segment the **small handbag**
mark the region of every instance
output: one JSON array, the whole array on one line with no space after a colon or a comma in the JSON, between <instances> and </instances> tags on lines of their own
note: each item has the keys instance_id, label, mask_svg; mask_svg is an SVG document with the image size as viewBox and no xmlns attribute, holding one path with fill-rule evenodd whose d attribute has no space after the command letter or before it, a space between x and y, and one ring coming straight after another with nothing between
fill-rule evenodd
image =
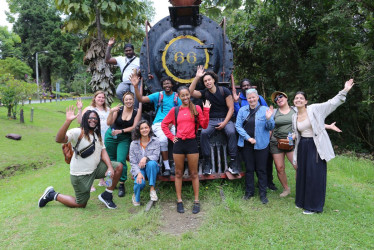
<instances>
[{"instance_id":1,"label":"small handbag","mask_svg":"<svg viewBox=\"0 0 374 250\"><path fill-rule=\"evenodd\" d=\"M70 164L72 156L73 156L73 150L70 142L66 144L64 144L63 143L62 148L65 159L65 162L68 164Z\"/></svg>"},{"instance_id":2,"label":"small handbag","mask_svg":"<svg viewBox=\"0 0 374 250\"><path fill-rule=\"evenodd\" d=\"M82 158L86 158L93 154L95 150L95 144L96 140L95 135L93 135L94 137L93 142L88 146L84 148L79 151L76 150L77 146L74 149L76 153L76 157L77 159L78 155L82 157Z\"/></svg>"},{"instance_id":3,"label":"small handbag","mask_svg":"<svg viewBox=\"0 0 374 250\"><path fill-rule=\"evenodd\" d=\"M285 150L289 151L294 149L294 145L289 145L289 143L288 139L280 139L276 138L278 142L277 147L278 145L278 149Z\"/></svg>"}]
</instances>

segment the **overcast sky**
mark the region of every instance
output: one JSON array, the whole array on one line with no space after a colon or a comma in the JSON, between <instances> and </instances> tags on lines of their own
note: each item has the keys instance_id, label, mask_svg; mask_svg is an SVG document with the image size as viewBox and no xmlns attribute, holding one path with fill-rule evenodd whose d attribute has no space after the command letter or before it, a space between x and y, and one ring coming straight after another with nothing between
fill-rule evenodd
<instances>
[{"instance_id":1,"label":"overcast sky","mask_svg":"<svg viewBox=\"0 0 374 250\"><path fill-rule=\"evenodd\" d=\"M153 21L152 24L153 25L163 18L169 15L168 7L171 6L168 0L153 0L154 4L155 12L155 16ZM8 6L6 0L0 0L0 26L8 26L8 30L11 30L12 25L7 22L6 19L5 11L9 11Z\"/></svg>"}]
</instances>

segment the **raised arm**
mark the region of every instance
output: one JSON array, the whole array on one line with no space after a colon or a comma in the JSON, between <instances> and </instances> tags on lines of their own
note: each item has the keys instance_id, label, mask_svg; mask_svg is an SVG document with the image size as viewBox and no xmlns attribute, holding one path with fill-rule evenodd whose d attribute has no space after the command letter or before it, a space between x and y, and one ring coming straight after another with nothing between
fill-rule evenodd
<instances>
[{"instance_id":1,"label":"raised arm","mask_svg":"<svg viewBox=\"0 0 374 250\"><path fill-rule=\"evenodd\" d=\"M199 91L195 91L196 86L201 77L204 75L205 71L203 65L199 65L198 67L197 65L197 70L196 75L189 87L189 90L191 94L194 98L201 98L201 93Z\"/></svg>"},{"instance_id":2,"label":"raised arm","mask_svg":"<svg viewBox=\"0 0 374 250\"><path fill-rule=\"evenodd\" d=\"M77 118L78 114L76 116L75 113L75 108L72 104L72 106L69 106L66 110L66 119L64 123L57 133L55 140L58 143L66 143L68 140L68 136L67 138L66 133L72 121Z\"/></svg>"},{"instance_id":3,"label":"raised arm","mask_svg":"<svg viewBox=\"0 0 374 250\"><path fill-rule=\"evenodd\" d=\"M115 58L111 56L111 51L113 44L114 46L115 40L113 36L108 42L108 45L106 51L105 58L105 62L109 64L116 65L117 65L117 62Z\"/></svg>"},{"instance_id":4,"label":"raised arm","mask_svg":"<svg viewBox=\"0 0 374 250\"><path fill-rule=\"evenodd\" d=\"M135 95L137 99L140 103L149 103L150 101L150 100L148 96L143 96L139 89L140 76L137 74L133 73L130 75L130 79L131 83L134 87ZM142 89L142 84L141 87Z\"/></svg>"},{"instance_id":5,"label":"raised arm","mask_svg":"<svg viewBox=\"0 0 374 250\"><path fill-rule=\"evenodd\" d=\"M120 109L121 104L119 104L113 108L111 108L109 114L107 118L107 125L110 126L113 124L117 117L119 109Z\"/></svg>"}]
</instances>

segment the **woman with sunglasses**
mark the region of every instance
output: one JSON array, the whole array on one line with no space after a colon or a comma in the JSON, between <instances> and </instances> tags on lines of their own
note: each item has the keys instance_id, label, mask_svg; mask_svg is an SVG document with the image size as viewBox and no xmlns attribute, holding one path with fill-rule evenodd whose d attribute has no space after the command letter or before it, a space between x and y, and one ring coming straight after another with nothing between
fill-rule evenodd
<instances>
[{"instance_id":1,"label":"woman with sunglasses","mask_svg":"<svg viewBox=\"0 0 374 250\"><path fill-rule=\"evenodd\" d=\"M271 96L271 100L279 107L274 110L274 115L275 127L272 133L270 141L270 151L273 157L277 172L278 177L280 182L283 187L283 191L280 195L280 197L284 197L288 196L291 192L287 182L287 176L285 170L285 156L296 170L296 166L293 162L293 146L290 150L282 149L278 148L278 139L287 139L289 132L293 133L292 128L292 117L296 112L295 108L290 107L288 103L288 99L287 95L283 92L279 91L275 91Z\"/></svg>"},{"instance_id":2,"label":"woman with sunglasses","mask_svg":"<svg viewBox=\"0 0 374 250\"><path fill-rule=\"evenodd\" d=\"M304 209L304 214L313 214L322 212L324 207L326 191L327 167L327 162L335 157L334 151L329 137L326 131L324 122L325 118L345 102L347 94L354 85L353 78L345 82L344 89L339 92L336 96L326 102L309 105L307 106L308 101L305 93L301 91L297 92L294 99L294 104L299 112L292 117L292 125L295 132L295 150L293 160L294 164L297 163L296 194L295 203L298 208Z\"/></svg>"},{"instance_id":3,"label":"woman with sunglasses","mask_svg":"<svg viewBox=\"0 0 374 250\"><path fill-rule=\"evenodd\" d=\"M105 138L105 145L109 156L112 161L122 162L123 166L123 171L120 180L118 195L120 197L125 197L125 187L124 183L127 179L127 168L126 159L128 154L131 141L131 133L135 126L140 120L141 116L142 105L140 103L138 110L134 109L135 98L132 92L129 91L124 93L123 98L123 106L118 105L111 109L106 123L112 127L106 131ZM137 75L133 75L130 81L139 81L139 77Z\"/></svg>"},{"instance_id":4,"label":"woman with sunglasses","mask_svg":"<svg viewBox=\"0 0 374 250\"><path fill-rule=\"evenodd\" d=\"M95 92L91 102L91 106L86 107L82 112L83 104L80 98L77 101L78 115L77 120L79 124L81 124L82 118L83 115L89 110L93 110L97 112L99 116L100 120L100 128L101 134L104 138L105 133L109 127L107 124L107 118L109 114L110 109L111 108L107 106L106 101L105 92L100 90L96 92ZM99 186L105 186L105 184L104 179L100 179L99 184ZM92 184L91 191L92 192L96 191L95 187Z\"/></svg>"}]
</instances>

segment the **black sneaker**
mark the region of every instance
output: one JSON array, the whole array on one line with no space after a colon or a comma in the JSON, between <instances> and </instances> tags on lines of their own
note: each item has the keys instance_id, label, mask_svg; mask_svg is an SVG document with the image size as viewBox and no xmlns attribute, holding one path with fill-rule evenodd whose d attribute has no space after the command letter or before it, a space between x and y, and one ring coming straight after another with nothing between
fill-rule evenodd
<instances>
[{"instance_id":1,"label":"black sneaker","mask_svg":"<svg viewBox=\"0 0 374 250\"><path fill-rule=\"evenodd\" d=\"M166 169L163 173L162 176L167 177L168 177L172 174L171 173L170 169Z\"/></svg>"},{"instance_id":2,"label":"black sneaker","mask_svg":"<svg viewBox=\"0 0 374 250\"><path fill-rule=\"evenodd\" d=\"M267 204L268 202L268 200L266 196L260 196L260 199L263 204Z\"/></svg>"},{"instance_id":3,"label":"black sneaker","mask_svg":"<svg viewBox=\"0 0 374 250\"><path fill-rule=\"evenodd\" d=\"M195 201L193 206L192 213L195 214L196 214L200 212L200 203L196 203Z\"/></svg>"},{"instance_id":4,"label":"black sneaker","mask_svg":"<svg viewBox=\"0 0 374 250\"><path fill-rule=\"evenodd\" d=\"M268 185L268 189L275 191L279 190L278 189L275 185L276 184L272 183Z\"/></svg>"},{"instance_id":5,"label":"black sneaker","mask_svg":"<svg viewBox=\"0 0 374 250\"><path fill-rule=\"evenodd\" d=\"M245 194L242 198L243 200L247 200L251 199L254 195L250 193L245 193Z\"/></svg>"},{"instance_id":6,"label":"black sneaker","mask_svg":"<svg viewBox=\"0 0 374 250\"><path fill-rule=\"evenodd\" d=\"M239 173L237 165L237 161L235 159L233 160L234 159L230 160L229 165L228 171L232 174L235 175L239 174Z\"/></svg>"},{"instance_id":7,"label":"black sneaker","mask_svg":"<svg viewBox=\"0 0 374 250\"><path fill-rule=\"evenodd\" d=\"M184 213L184 209L183 202L177 202L177 212L180 213Z\"/></svg>"},{"instance_id":8,"label":"black sneaker","mask_svg":"<svg viewBox=\"0 0 374 250\"><path fill-rule=\"evenodd\" d=\"M105 191L106 192L104 192L98 196L98 199L105 204L107 208L112 209L116 209L117 207L113 201L113 197L112 193L109 193Z\"/></svg>"},{"instance_id":9,"label":"black sneaker","mask_svg":"<svg viewBox=\"0 0 374 250\"><path fill-rule=\"evenodd\" d=\"M40 198L38 202L38 206L41 208L45 206L46 204L54 199L54 195L50 195L56 192L55 191L53 187L51 186L50 186L46 188L43 194Z\"/></svg>"},{"instance_id":10,"label":"black sneaker","mask_svg":"<svg viewBox=\"0 0 374 250\"><path fill-rule=\"evenodd\" d=\"M203 164L203 175L210 175L212 172L212 166L211 159L209 158L205 158Z\"/></svg>"},{"instance_id":11,"label":"black sneaker","mask_svg":"<svg viewBox=\"0 0 374 250\"><path fill-rule=\"evenodd\" d=\"M118 193L118 197L124 197L125 195L125 185L124 184L120 184L118 190L119 190Z\"/></svg>"},{"instance_id":12,"label":"black sneaker","mask_svg":"<svg viewBox=\"0 0 374 250\"><path fill-rule=\"evenodd\" d=\"M170 167L170 173L171 175L175 175L175 163L173 162Z\"/></svg>"}]
</instances>

